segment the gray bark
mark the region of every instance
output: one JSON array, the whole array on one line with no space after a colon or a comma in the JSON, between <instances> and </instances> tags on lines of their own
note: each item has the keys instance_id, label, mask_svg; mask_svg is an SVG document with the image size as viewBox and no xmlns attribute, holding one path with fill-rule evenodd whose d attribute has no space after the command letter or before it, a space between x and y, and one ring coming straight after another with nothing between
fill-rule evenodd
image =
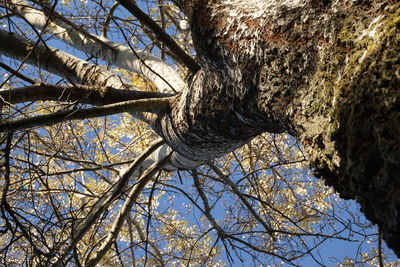
<instances>
[{"instance_id":1,"label":"gray bark","mask_svg":"<svg viewBox=\"0 0 400 267\"><path fill-rule=\"evenodd\" d=\"M72 83L95 84L101 86L109 86L117 88L123 88L125 87L119 78L105 69L73 56L55 48L45 45L40 42L36 43L23 37L19 34L8 32L4 30L0 30L0 53L12 58L14 58L37 67L66 78Z\"/></svg>"},{"instance_id":2,"label":"gray bark","mask_svg":"<svg viewBox=\"0 0 400 267\"><path fill-rule=\"evenodd\" d=\"M400 110L400 4L390 0L263 0L176 0L190 22L193 40L201 68L189 81L171 104L171 111L150 121L153 127L165 140L174 151L170 158L174 166L185 168L192 167L234 150L264 131L277 133L288 132L301 140L309 155L310 165L316 176L321 177L346 199L357 199L368 219L378 224L388 245L400 256ZM55 71L64 72L55 66Z\"/></svg>"},{"instance_id":3,"label":"gray bark","mask_svg":"<svg viewBox=\"0 0 400 267\"><path fill-rule=\"evenodd\" d=\"M176 2L188 16L196 50L201 61L202 68L194 77L171 111L154 126L172 148L188 158L205 161L233 150L263 131L276 132L289 132L301 140L310 157L310 165L316 176L322 178L346 199L356 199L360 204L365 215L373 222L378 224L385 240L398 256L400 255L400 101L400 17L399 4L389 1L253 1L249 0L199 1L182 0Z\"/></svg>"},{"instance_id":4,"label":"gray bark","mask_svg":"<svg viewBox=\"0 0 400 267\"><path fill-rule=\"evenodd\" d=\"M31 7L27 1L23 0L2 0L0 4L6 7L22 17L30 23L45 32L49 31L56 37L79 50L106 61L111 65L117 66L124 69L142 74L149 80L154 83L160 92L169 92L173 87L177 92L185 84L177 72L160 60L150 54L143 51L134 51L130 48L113 42L104 37L94 35L87 32L66 19L54 11L48 16L40 10Z\"/></svg>"}]
</instances>

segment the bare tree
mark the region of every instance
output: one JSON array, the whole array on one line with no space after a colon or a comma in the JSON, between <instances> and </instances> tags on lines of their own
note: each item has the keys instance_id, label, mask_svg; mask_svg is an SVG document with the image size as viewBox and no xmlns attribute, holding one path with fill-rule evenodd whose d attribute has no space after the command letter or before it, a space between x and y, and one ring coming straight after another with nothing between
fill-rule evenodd
<instances>
[{"instance_id":1,"label":"bare tree","mask_svg":"<svg viewBox=\"0 0 400 267\"><path fill-rule=\"evenodd\" d=\"M385 263L382 237L396 254L400 254L399 176L400 170L399 83L399 4L394 1L263 1L241 0L206 1L190 0L136 2L128 0L110 1L44 1L2 0L1 8L0 50L5 77L1 86L2 178L1 210L3 239L1 243L4 264L95 266L99 263L106 265L225 265L220 255L223 250L227 261L249 257L256 263L284 262L296 265L306 256L322 265L326 264L317 251L327 239L354 241L350 234L362 239L376 241L378 248L365 254L359 253L352 262ZM369 225L350 213L343 217L338 216L339 199L332 190L310 176L307 165L343 198L357 200L369 220L379 225L380 233L372 233ZM177 202L187 204L177 208Z\"/></svg>"}]
</instances>

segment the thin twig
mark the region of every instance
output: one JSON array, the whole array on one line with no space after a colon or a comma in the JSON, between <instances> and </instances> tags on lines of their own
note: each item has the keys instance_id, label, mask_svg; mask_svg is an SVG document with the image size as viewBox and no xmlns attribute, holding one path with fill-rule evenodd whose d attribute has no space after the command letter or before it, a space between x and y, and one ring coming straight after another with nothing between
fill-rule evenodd
<instances>
[{"instance_id":1,"label":"thin twig","mask_svg":"<svg viewBox=\"0 0 400 267\"><path fill-rule=\"evenodd\" d=\"M126 186L132 175L147 158L148 156L164 143L164 142L161 138L157 140L132 163L122 177L118 181L113 188L111 188L108 194L104 194L97 202L94 206L89 212L85 219L77 228L72 239L70 244L65 248L61 256L53 266L63 266L64 260L85 234L100 216L107 207L115 200L123 194L124 189Z\"/></svg>"},{"instance_id":2,"label":"thin twig","mask_svg":"<svg viewBox=\"0 0 400 267\"><path fill-rule=\"evenodd\" d=\"M35 82L34 80L28 77L27 77L19 72L20 71L15 70L7 65L1 62L0 63L0 67L1 67L12 74L13 75L31 84L34 84Z\"/></svg>"},{"instance_id":3,"label":"thin twig","mask_svg":"<svg viewBox=\"0 0 400 267\"><path fill-rule=\"evenodd\" d=\"M273 229L268 225L253 208L251 205L243 195L240 191L235 183L231 180L216 166L213 163L209 162L208 164L215 173L222 178L224 182L225 182L230 186L232 190L238 197L248 209L253 216L263 225L266 230L271 236L272 238L274 237L273 233L274 233Z\"/></svg>"},{"instance_id":4,"label":"thin twig","mask_svg":"<svg viewBox=\"0 0 400 267\"><path fill-rule=\"evenodd\" d=\"M151 165L132 188L128 195L126 200L116 219L113 224L111 229L106 238L106 239L97 251L97 252L84 266L96 266L96 265L106 253L116 239L122 227L124 222L134 203L146 185L151 179L156 172L170 159L170 154L162 160L156 162Z\"/></svg>"},{"instance_id":5,"label":"thin twig","mask_svg":"<svg viewBox=\"0 0 400 267\"><path fill-rule=\"evenodd\" d=\"M382 234L380 229L378 227L378 255L379 263L379 267L383 267L384 265L383 255L382 246Z\"/></svg>"},{"instance_id":6,"label":"thin twig","mask_svg":"<svg viewBox=\"0 0 400 267\"><path fill-rule=\"evenodd\" d=\"M133 1L127 0L117 0L123 6L141 22L154 32L154 34L158 37L160 41L164 43L166 47L168 47L171 51L173 53L178 57L183 64L187 66L192 73L196 73L200 68L196 61L185 52L163 29L151 18L138 7L136 5Z\"/></svg>"}]
</instances>

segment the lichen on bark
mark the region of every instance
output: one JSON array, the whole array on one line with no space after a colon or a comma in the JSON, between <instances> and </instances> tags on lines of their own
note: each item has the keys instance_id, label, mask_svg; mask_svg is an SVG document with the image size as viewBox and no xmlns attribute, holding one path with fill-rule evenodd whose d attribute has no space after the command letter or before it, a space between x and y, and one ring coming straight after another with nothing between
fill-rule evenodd
<instances>
[{"instance_id":1,"label":"lichen on bark","mask_svg":"<svg viewBox=\"0 0 400 267\"><path fill-rule=\"evenodd\" d=\"M368 22L352 17L345 19L337 36L337 41L349 50L329 50L323 56L325 64L320 65L316 73L316 82L308 88L309 92L303 98L311 104L306 108L312 121L307 123L302 138L310 157L310 163L317 176L322 177L345 199L355 199L360 203L362 210L371 221L378 224L388 245L399 255L400 247L400 123L400 64L399 60L400 50L400 18L399 4L378 13Z\"/></svg>"},{"instance_id":2,"label":"lichen on bark","mask_svg":"<svg viewBox=\"0 0 400 267\"><path fill-rule=\"evenodd\" d=\"M278 132L287 131L301 140L310 157L310 165L316 175L322 178L346 199L357 199L368 219L378 224L389 246L400 256L400 135L399 98L400 87L399 4L388 0L372 1L278 1L226 0L216 1L194 0L180 0L180 5L189 18L195 47L202 65L202 69L183 92L181 100L174 109L171 116L164 118L159 127L169 130L162 133L171 146L189 157L200 157L204 160L231 151L262 131Z\"/></svg>"}]
</instances>

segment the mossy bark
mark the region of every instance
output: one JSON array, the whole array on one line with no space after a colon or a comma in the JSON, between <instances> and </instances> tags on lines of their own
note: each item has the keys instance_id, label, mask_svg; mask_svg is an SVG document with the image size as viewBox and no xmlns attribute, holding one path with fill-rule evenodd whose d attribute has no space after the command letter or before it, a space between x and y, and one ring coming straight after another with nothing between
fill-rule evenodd
<instances>
[{"instance_id":1,"label":"mossy bark","mask_svg":"<svg viewBox=\"0 0 400 267\"><path fill-rule=\"evenodd\" d=\"M328 50L325 56L325 64L319 65L316 74L316 81L300 99L309 104L305 109L309 121L304 121L296 114L293 121L302 126L299 132L310 157L310 165L317 176L322 178L346 199L355 199L360 205L367 218L378 224L385 240L396 253L400 256L400 55L400 11L397 5L384 15L378 16L371 22L366 30L359 31L359 20L351 17L345 20L338 36L338 41L346 43L351 50L343 54ZM346 62L341 67L339 62Z\"/></svg>"},{"instance_id":2,"label":"mossy bark","mask_svg":"<svg viewBox=\"0 0 400 267\"><path fill-rule=\"evenodd\" d=\"M217 1L195 0L180 0L179 4L189 17L195 46L202 68L193 78L170 114L161 119L156 127L171 147L183 155L194 160L204 161L231 151L263 131L276 132L286 131L298 137L302 142L310 157L310 165L316 176L322 178L344 198L357 200L368 218L379 226L387 243L400 257L400 55L400 4L388 0L374 1L287 1L225 0Z\"/></svg>"}]
</instances>

